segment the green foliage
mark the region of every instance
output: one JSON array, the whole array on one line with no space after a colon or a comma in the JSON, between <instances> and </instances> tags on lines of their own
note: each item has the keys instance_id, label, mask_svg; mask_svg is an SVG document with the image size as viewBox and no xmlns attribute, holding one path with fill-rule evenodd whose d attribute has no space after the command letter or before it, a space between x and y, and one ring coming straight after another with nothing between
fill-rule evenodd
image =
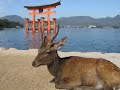
<instances>
[{"instance_id":1,"label":"green foliage","mask_svg":"<svg viewBox=\"0 0 120 90\"><path fill-rule=\"evenodd\" d=\"M22 28L25 27L23 25L18 22L10 21L9 21L5 19L0 19L0 28L16 28L16 26L18 26Z\"/></svg>"},{"instance_id":2,"label":"green foliage","mask_svg":"<svg viewBox=\"0 0 120 90\"><path fill-rule=\"evenodd\" d=\"M67 17L63 17L58 19L57 22L60 22L61 27L81 27L81 28L85 27L89 27L90 25L94 25L98 28L105 28L103 27L107 28L105 27L114 28L120 28L120 15L118 15L114 17L97 18L95 18L88 16L77 16Z\"/></svg>"}]
</instances>

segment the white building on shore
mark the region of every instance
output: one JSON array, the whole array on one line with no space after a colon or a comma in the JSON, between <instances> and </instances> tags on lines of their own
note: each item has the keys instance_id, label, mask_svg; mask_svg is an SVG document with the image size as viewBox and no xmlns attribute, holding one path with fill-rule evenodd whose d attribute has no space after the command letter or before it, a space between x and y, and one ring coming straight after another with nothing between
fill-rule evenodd
<instances>
[{"instance_id":1,"label":"white building on shore","mask_svg":"<svg viewBox=\"0 0 120 90\"><path fill-rule=\"evenodd\" d=\"M98 26L94 25L89 25L88 28L96 28Z\"/></svg>"}]
</instances>

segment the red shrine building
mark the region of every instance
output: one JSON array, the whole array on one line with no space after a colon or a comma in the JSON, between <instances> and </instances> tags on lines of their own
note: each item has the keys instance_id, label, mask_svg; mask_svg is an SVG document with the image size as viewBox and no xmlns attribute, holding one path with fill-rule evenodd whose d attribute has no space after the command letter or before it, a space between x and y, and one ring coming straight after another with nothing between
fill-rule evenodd
<instances>
[{"instance_id":1,"label":"red shrine building","mask_svg":"<svg viewBox=\"0 0 120 90\"><path fill-rule=\"evenodd\" d=\"M53 18L51 21L50 14L54 14L57 12L53 11L50 10L56 8L56 6L61 5L60 0L59 1L51 4L36 6L23 6L32 12L28 13L28 14L32 16L32 20L28 20L30 19L26 18L26 31L32 30L34 33L36 30L40 31L41 30L43 34L45 29L46 31L47 29L47 36L51 37L50 36L51 31L52 29L55 35L56 33L56 26L57 28L56 22L56 18ZM47 17L42 17L36 20L36 15L44 15ZM29 27L30 26L32 27Z\"/></svg>"}]
</instances>

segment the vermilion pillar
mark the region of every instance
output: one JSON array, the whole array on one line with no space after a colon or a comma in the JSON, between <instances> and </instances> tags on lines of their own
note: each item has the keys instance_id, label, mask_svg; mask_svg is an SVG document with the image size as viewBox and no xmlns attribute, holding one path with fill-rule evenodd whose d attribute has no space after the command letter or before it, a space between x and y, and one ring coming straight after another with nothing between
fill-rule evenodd
<instances>
[{"instance_id":1,"label":"vermilion pillar","mask_svg":"<svg viewBox=\"0 0 120 90\"><path fill-rule=\"evenodd\" d=\"M32 32L32 40L33 48L36 48L36 43L35 36L35 32Z\"/></svg>"},{"instance_id":2,"label":"vermilion pillar","mask_svg":"<svg viewBox=\"0 0 120 90\"><path fill-rule=\"evenodd\" d=\"M54 28L53 27L54 35L56 35L56 18L53 18L53 22Z\"/></svg>"},{"instance_id":3,"label":"vermilion pillar","mask_svg":"<svg viewBox=\"0 0 120 90\"><path fill-rule=\"evenodd\" d=\"M44 19L46 18L42 17L41 19L42 29L42 36L44 39Z\"/></svg>"},{"instance_id":4,"label":"vermilion pillar","mask_svg":"<svg viewBox=\"0 0 120 90\"><path fill-rule=\"evenodd\" d=\"M41 22L40 24L41 19L38 19L38 29L40 32L41 28L41 24L40 26Z\"/></svg>"},{"instance_id":5,"label":"vermilion pillar","mask_svg":"<svg viewBox=\"0 0 120 90\"><path fill-rule=\"evenodd\" d=\"M51 34L50 36L51 30L51 26L50 15L50 11L51 13L50 8L48 8L47 11L47 32L48 40L50 40Z\"/></svg>"},{"instance_id":6,"label":"vermilion pillar","mask_svg":"<svg viewBox=\"0 0 120 90\"><path fill-rule=\"evenodd\" d=\"M28 32L29 28L29 19L28 18L24 19L26 20L26 29Z\"/></svg>"},{"instance_id":7,"label":"vermilion pillar","mask_svg":"<svg viewBox=\"0 0 120 90\"><path fill-rule=\"evenodd\" d=\"M43 33L44 31L44 19L46 18L42 17L41 19L42 29Z\"/></svg>"},{"instance_id":8,"label":"vermilion pillar","mask_svg":"<svg viewBox=\"0 0 120 90\"><path fill-rule=\"evenodd\" d=\"M35 10L33 10L32 15L32 30L35 31Z\"/></svg>"}]
</instances>

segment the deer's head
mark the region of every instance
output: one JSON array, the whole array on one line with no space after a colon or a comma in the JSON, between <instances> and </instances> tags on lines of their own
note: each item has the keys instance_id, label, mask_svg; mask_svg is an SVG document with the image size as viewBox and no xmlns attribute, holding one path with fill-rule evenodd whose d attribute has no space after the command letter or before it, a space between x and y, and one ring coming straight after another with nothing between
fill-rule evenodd
<instances>
[{"instance_id":1,"label":"deer's head","mask_svg":"<svg viewBox=\"0 0 120 90\"><path fill-rule=\"evenodd\" d=\"M32 64L33 67L39 67L41 65L47 65L51 63L52 61L53 63L53 59L54 61L57 56L57 49L58 49L64 45L66 41L67 37L62 38L61 40L55 43L53 42L57 35L58 35L59 29L58 30L56 34L51 40L52 41L48 41L47 37L45 36L43 41L41 45L40 44L40 49L38 50L38 54Z\"/></svg>"}]
</instances>

